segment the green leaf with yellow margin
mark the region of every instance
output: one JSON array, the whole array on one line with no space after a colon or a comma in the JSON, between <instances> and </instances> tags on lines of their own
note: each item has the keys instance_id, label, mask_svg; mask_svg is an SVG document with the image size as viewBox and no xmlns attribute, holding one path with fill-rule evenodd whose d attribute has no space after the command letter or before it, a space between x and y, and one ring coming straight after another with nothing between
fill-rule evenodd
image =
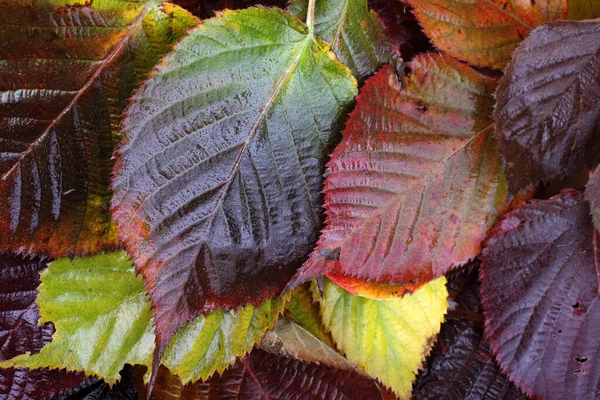
<instances>
[{"instance_id":1,"label":"green leaf with yellow margin","mask_svg":"<svg viewBox=\"0 0 600 400\"><path fill-rule=\"evenodd\" d=\"M401 399L409 398L416 374L428 354L441 326L448 306L447 300L446 279L441 277L422 286L413 293L403 297L384 300L376 300L350 294L324 277L323 296L321 300L321 307L324 325L330 331L337 346L349 359L392 390Z\"/></svg>"},{"instance_id":2,"label":"green leaf with yellow margin","mask_svg":"<svg viewBox=\"0 0 600 400\"><path fill-rule=\"evenodd\" d=\"M115 383L120 377L119 372L126 364L151 366L155 340L151 319L151 305L141 277L135 275L134 267L124 251L120 251L75 259L63 258L53 262L42 272L37 303L40 308L41 322L52 321L57 329L51 342L35 355L24 354L0 363L0 368L9 367L64 369L71 371L83 371L88 375L95 375L104 379L109 383ZM174 373L178 373L184 382L194 381L222 371L239 357L249 352L266 330L273 326L283 308L286 299L279 300L270 297L257 307L249 305L236 311L220 311L195 318L177 333L162 362Z\"/></svg>"}]
</instances>

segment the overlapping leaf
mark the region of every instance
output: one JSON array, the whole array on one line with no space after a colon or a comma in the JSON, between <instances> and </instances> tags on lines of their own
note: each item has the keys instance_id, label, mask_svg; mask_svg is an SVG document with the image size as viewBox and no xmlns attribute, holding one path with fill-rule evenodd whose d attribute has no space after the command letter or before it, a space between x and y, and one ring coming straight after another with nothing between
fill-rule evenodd
<instances>
[{"instance_id":1,"label":"overlapping leaf","mask_svg":"<svg viewBox=\"0 0 600 400\"><path fill-rule=\"evenodd\" d=\"M519 189L530 183L564 177L585 168L594 166L600 159L600 21L556 22L536 29L522 44L515 53L514 58L507 68L498 88L496 96L498 100L495 116L499 149L505 161L507 177L512 190Z\"/></svg>"},{"instance_id":2,"label":"overlapping leaf","mask_svg":"<svg viewBox=\"0 0 600 400\"><path fill-rule=\"evenodd\" d=\"M36 297L39 278L38 271L46 267L46 262L38 258L25 258L2 253L0 257L0 362L26 352L37 353L45 345L51 341L54 326L48 322L38 326L39 313L38 309L34 302ZM46 369L31 370L20 368L0 368L0 398L5 399L34 400L53 397L62 394L67 393L81 383L84 378L83 374L66 373L65 371L50 371Z\"/></svg>"},{"instance_id":3,"label":"overlapping leaf","mask_svg":"<svg viewBox=\"0 0 600 400\"><path fill-rule=\"evenodd\" d=\"M281 357L256 349L251 354L240 360L232 367L219 376L215 375L207 381L183 386L178 378L163 367L160 369L151 399L156 400L209 400L213 399L230 400L240 399L261 400L308 399L321 400L352 400L356 399L373 400L384 399L376 383L352 371L339 370L321 365L303 363L297 360Z\"/></svg>"},{"instance_id":4,"label":"overlapping leaf","mask_svg":"<svg viewBox=\"0 0 600 400\"><path fill-rule=\"evenodd\" d=\"M502 69L510 59L515 47L536 27L548 22L567 18L567 0L539 0L525 1L491 0L406 0L414 7L413 11L427 35L440 50L476 66Z\"/></svg>"},{"instance_id":5,"label":"overlapping leaf","mask_svg":"<svg viewBox=\"0 0 600 400\"><path fill-rule=\"evenodd\" d=\"M356 94L356 81L323 41L319 40L296 18L278 9L253 8L240 11L227 11L191 32L161 64L136 95L124 122L125 140L119 151L114 187L113 206L121 237L148 285L153 305L160 353L179 326L198 314L220 308L234 308L261 300L280 291L312 248L321 225L322 181L325 155L332 143L341 117Z\"/></svg>"},{"instance_id":6,"label":"overlapping leaf","mask_svg":"<svg viewBox=\"0 0 600 400\"><path fill-rule=\"evenodd\" d=\"M590 204L591 212L593 219L594 224L596 229L600 229L600 167L598 167L590 178L586 186L585 191L585 198Z\"/></svg>"},{"instance_id":7,"label":"overlapping leaf","mask_svg":"<svg viewBox=\"0 0 600 400\"><path fill-rule=\"evenodd\" d=\"M568 19L577 20L592 19L600 17L600 0L568 0Z\"/></svg>"},{"instance_id":8,"label":"overlapping leaf","mask_svg":"<svg viewBox=\"0 0 600 400\"><path fill-rule=\"evenodd\" d=\"M486 332L498 361L514 382L528 394L545 399L584 399L597 397L600 392L600 344L597 339L600 326L599 270L598 235L593 226L589 208L580 192L569 190L549 200L535 200L508 214L492 234L483 253L481 294L486 318Z\"/></svg>"},{"instance_id":9,"label":"overlapping leaf","mask_svg":"<svg viewBox=\"0 0 600 400\"><path fill-rule=\"evenodd\" d=\"M65 258L53 262L43 274L38 302L43 321L54 321L57 331L52 342L44 347L39 354L19 356L8 361L2 365L34 368L45 367L84 371L88 375L96 375L113 384L125 364L150 366L154 347L154 338L151 320L151 306L141 277L135 275L132 264L123 251L72 260ZM239 357L248 353L268 328L272 327L283 308L284 300L267 299L258 307L249 305L234 312L221 310L194 319L178 332L163 360L164 364L180 376L184 382L206 378L216 371L221 372Z\"/></svg>"},{"instance_id":10,"label":"overlapping leaf","mask_svg":"<svg viewBox=\"0 0 600 400\"><path fill-rule=\"evenodd\" d=\"M324 280L324 290L321 306L325 327L329 329L338 348L353 362L394 391L401 399L409 399L413 380L423 361L429 352L438 332L448 305L447 300L446 279L443 277L424 285L413 294L407 295L400 299L375 300L349 294L326 278Z\"/></svg>"},{"instance_id":11,"label":"overlapping leaf","mask_svg":"<svg viewBox=\"0 0 600 400\"><path fill-rule=\"evenodd\" d=\"M117 130L121 115L134 89L156 62L197 20L183 9L167 4L160 6L158 1L108 0L76 3L64 0L42 1L17 0L0 3L0 196L0 249L49 254L53 256L97 251L104 246L118 246L117 234L110 221L108 189L113 148L119 137Z\"/></svg>"},{"instance_id":12,"label":"overlapping leaf","mask_svg":"<svg viewBox=\"0 0 600 400\"><path fill-rule=\"evenodd\" d=\"M477 256L487 231L506 202L506 187L492 130L491 114L495 81L446 56L426 54L417 57L408 64L413 73L405 79L402 89L392 68L386 67L365 84L358 99L358 103L347 124L342 142L333 152L325 185L327 224L316 248L291 285L324 274L352 276L384 283L424 283Z\"/></svg>"},{"instance_id":13,"label":"overlapping leaf","mask_svg":"<svg viewBox=\"0 0 600 400\"><path fill-rule=\"evenodd\" d=\"M306 283L293 290L290 294L290 300L285 305L285 316L299 324L311 333L328 345L333 346L333 343L329 334L324 328L321 319L319 305L317 301L313 299L313 295L310 289L310 284Z\"/></svg>"},{"instance_id":14,"label":"overlapping leaf","mask_svg":"<svg viewBox=\"0 0 600 400\"><path fill-rule=\"evenodd\" d=\"M154 343L152 327L150 323L151 307L141 278L134 275L132 265L123 251L75 259L63 258L51 263L49 268L43 271L37 303L40 307L41 322L52 321L57 328L52 342L43 347L38 354L18 356L0 365L34 368L45 367L81 371L88 375L96 375L113 384L119 378L119 373L126 363L150 365Z\"/></svg>"},{"instance_id":15,"label":"overlapping leaf","mask_svg":"<svg viewBox=\"0 0 600 400\"><path fill-rule=\"evenodd\" d=\"M502 374L498 365L492 355L488 340L484 335L484 318L479 296L479 285L476 280L476 272L468 276L461 275L449 281L448 289L455 303L454 307L448 313L435 345L413 387L413 397L420 400L436 399L455 400L525 400L526 396L522 393Z\"/></svg>"},{"instance_id":16,"label":"overlapping leaf","mask_svg":"<svg viewBox=\"0 0 600 400\"><path fill-rule=\"evenodd\" d=\"M386 34L379 18L375 12L370 11L366 0L330 0L328 1L317 1L315 9L315 33L331 45L332 49L336 54L342 63L349 67L353 74L358 80L362 81L377 71L382 64L394 62L397 51ZM307 14L308 0L293 0L286 10L304 20Z\"/></svg>"}]
</instances>

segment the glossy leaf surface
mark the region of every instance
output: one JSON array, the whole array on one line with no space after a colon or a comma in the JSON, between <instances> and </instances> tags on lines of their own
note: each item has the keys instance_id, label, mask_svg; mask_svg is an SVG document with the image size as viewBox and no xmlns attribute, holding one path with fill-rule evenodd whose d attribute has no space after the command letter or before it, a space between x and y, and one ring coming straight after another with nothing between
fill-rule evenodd
<instances>
[{"instance_id":1,"label":"glossy leaf surface","mask_svg":"<svg viewBox=\"0 0 600 400\"><path fill-rule=\"evenodd\" d=\"M240 11L227 11L192 31L161 64L134 97L124 122L125 139L119 151L114 187L114 217L120 229L122 239L147 283L153 305L160 353L177 328L196 315L220 308L235 308L250 303L254 304L280 291L312 248L321 225L322 179L326 154L337 131L339 120L356 95L356 82L347 69L337 61L325 43L314 37L300 21L278 9L253 8Z\"/></svg>"},{"instance_id":2,"label":"glossy leaf surface","mask_svg":"<svg viewBox=\"0 0 600 400\"><path fill-rule=\"evenodd\" d=\"M600 21L573 22L561 21L538 28L522 44L515 53L513 61L509 64L499 85L496 96L498 100L495 116L499 149L505 161L506 171L511 190L517 190L531 183L565 177L587 167L593 167L600 159Z\"/></svg>"},{"instance_id":3,"label":"glossy leaf surface","mask_svg":"<svg viewBox=\"0 0 600 400\"><path fill-rule=\"evenodd\" d=\"M199 382L183 386L177 377L173 375L165 368L161 366L151 400L210 400L214 399L227 400L245 399L250 400L279 400L296 399L333 400L381 400L382 396L378 387L374 382L351 371L339 370L318 364L306 364L296 360L278 356L256 349L252 353L240 360L232 367L219 376L215 375L206 382Z\"/></svg>"},{"instance_id":4,"label":"glossy leaf surface","mask_svg":"<svg viewBox=\"0 0 600 400\"><path fill-rule=\"evenodd\" d=\"M413 11L427 35L437 48L472 65L502 69L510 59L515 47L536 27L548 22L567 18L567 0L545 0L519 1L497 0L406 0L414 7Z\"/></svg>"},{"instance_id":5,"label":"glossy leaf surface","mask_svg":"<svg viewBox=\"0 0 600 400\"><path fill-rule=\"evenodd\" d=\"M385 283L424 283L468 261L479 253L483 239L506 201L506 187L492 130L491 116L495 82L447 56L427 54L418 56L408 64L412 72L405 80L402 89L392 68L385 67L365 84L345 129L343 140L332 155L325 184L326 226L316 248L291 285L324 274L355 277Z\"/></svg>"},{"instance_id":6,"label":"glossy leaf surface","mask_svg":"<svg viewBox=\"0 0 600 400\"><path fill-rule=\"evenodd\" d=\"M133 266L123 251L73 259L63 258L51 263L48 269L43 271L38 300L42 322L52 321L56 327L52 342L43 347L38 354L19 356L3 363L4 366L39 368L45 367L81 371L90 376L96 375L113 384L119 378L119 373L126 363L150 365L154 343L153 329L150 323L151 307L141 278L134 275Z\"/></svg>"},{"instance_id":7,"label":"glossy leaf surface","mask_svg":"<svg viewBox=\"0 0 600 400\"><path fill-rule=\"evenodd\" d=\"M385 31L377 14L368 7L367 0L330 0L326 1L317 1L315 9L315 33L330 44L340 61L349 67L355 77L361 82L379 69L382 64L394 62L397 51L392 44ZM308 0L293 0L286 10L297 16L302 20L306 20Z\"/></svg>"},{"instance_id":8,"label":"glossy leaf surface","mask_svg":"<svg viewBox=\"0 0 600 400\"><path fill-rule=\"evenodd\" d=\"M51 341L54 330L53 324L48 322L38 326L39 311L35 303L37 293L36 289L40 281L38 272L46 267L46 262L38 258L23 257L7 254L0 254L0 362L26 352L37 353L45 345ZM30 370L22 368L0 368L0 398L14 400L34 400L50 398L69 392L84 380L84 375L44 369Z\"/></svg>"},{"instance_id":9,"label":"glossy leaf surface","mask_svg":"<svg viewBox=\"0 0 600 400\"><path fill-rule=\"evenodd\" d=\"M109 214L109 184L113 149L120 137L117 130L122 113L133 90L170 46L198 21L192 15L174 5L159 6L157 1L108 0L76 3L65 0L38 1L17 0L0 3L0 194L4 200L0 204L0 248L35 254L44 253L55 257L68 254L93 253L104 247L118 246L118 238Z\"/></svg>"},{"instance_id":10,"label":"glossy leaf surface","mask_svg":"<svg viewBox=\"0 0 600 400\"><path fill-rule=\"evenodd\" d=\"M455 304L447 315L435 345L425 363L413 387L413 398L421 400L446 399L444 400L525 400L527 397L517 389L501 371L491 352L489 342L484 335L484 317L479 295L480 286L477 280L477 271L467 275L463 274L448 280L448 291Z\"/></svg>"},{"instance_id":11,"label":"glossy leaf surface","mask_svg":"<svg viewBox=\"0 0 600 400\"><path fill-rule=\"evenodd\" d=\"M412 383L418 370L429 352L438 332L448 305L447 300L446 279L442 277L424 285L413 294L407 295L400 299L374 300L351 295L324 277L324 291L321 303L324 325L329 329L338 348L350 360L366 371L370 376L377 379L392 390L401 400L410 398Z\"/></svg>"},{"instance_id":12,"label":"glossy leaf surface","mask_svg":"<svg viewBox=\"0 0 600 400\"><path fill-rule=\"evenodd\" d=\"M580 192L570 190L548 200L535 200L508 214L492 234L483 253L481 276L482 283L481 290L486 322L485 328L493 350L501 366L516 384L528 394L545 399L584 399L597 397L600 393L600 346L597 339L600 328L600 299L598 293L598 238L593 226L589 208Z\"/></svg>"}]
</instances>

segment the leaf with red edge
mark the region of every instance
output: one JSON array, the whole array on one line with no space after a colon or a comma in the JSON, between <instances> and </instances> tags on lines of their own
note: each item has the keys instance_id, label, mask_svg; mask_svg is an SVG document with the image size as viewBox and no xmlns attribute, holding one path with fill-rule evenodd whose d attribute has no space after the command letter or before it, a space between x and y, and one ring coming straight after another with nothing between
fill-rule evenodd
<instances>
[{"instance_id":1,"label":"leaf with red edge","mask_svg":"<svg viewBox=\"0 0 600 400\"><path fill-rule=\"evenodd\" d=\"M566 18L567 12L567 0L542 0L520 1L498 0L406 0L414 7L413 11L427 35L438 49L475 66L502 69L510 59L514 49L532 29L545 23Z\"/></svg>"},{"instance_id":2,"label":"leaf with red edge","mask_svg":"<svg viewBox=\"0 0 600 400\"><path fill-rule=\"evenodd\" d=\"M519 46L498 87L496 95L498 102L495 113L496 129L500 152L504 158L507 176L512 191L517 190L530 183L566 177L582 169L595 166L600 160L600 20L588 21L561 21L539 27Z\"/></svg>"},{"instance_id":3,"label":"leaf with red edge","mask_svg":"<svg viewBox=\"0 0 600 400\"><path fill-rule=\"evenodd\" d=\"M492 355L488 340L484 335L484 318L479 296L479 284L477 280L477 270L467 275L461 274L448 281L448 290L454 302L452 309L448 312L436 343L425 363L422 371L413 386L413 397L420 400L438 399L453 400L524 400L528 397L522 393L501 373L500 368ZM469 266L477 267L475 262Z\"/></svg>"},{"instance_id":4,"label":"leaf with red edge","mask_svg":"<svg viewBox=\"0 0 600 400\"><path fill-rule=\"evenodd\" d=\"M581 192L566 189L560 195L547 200L534 200L507 214L501 223L492 233L483 252L483 261L481 269L481 293L486 320L485 328L493 350L502 368L521 389L532 396L547 399L587 399L600 397L600 343L598 339L600 324L599 272L598 235L593 226L589 207Z\"/></svg>"},{"instance_id":5,"label":"leaf with red edge","mask_svg":"<svg viewBox=\"0 0 600 400\"><path fill-rule=\"evenodd\" d=\"M0 249L36 254L46 254L54 257L96 252L103 248L118 246L118 237L109 214L111 158L115 145L120 138L117 128L129 97L148 72L177 39L197 23L197 19L184 10L170 4L159 5L159 1L116 0L75 2L67 0L41 1L13 0L0 2L0 198Z\"/></svg>"},{"instance_id":6,"label":"leaf with red edge","mask_svg":"<svg viewBox=\"0 0 600 400\"><path fill-rule=\"evenodd\" d=\"M38 271L46 267L46 262L38 258L23 257L6 254L0 254L0 361L6 360L26 352L38 353L43 346L51 341L54 330L53 324L48 322L38 326L39 310L35 303L37 293L36 289L40 282ZM82 382L86 376L80 373L68 373L64 371L42 369L30 370L26 369L0 368L0 398L7 399L31 400L46 399L68 392Z\"/></svg>"},{"instance_id":7,"label":"leaf with red edge","mask_svg":"<svg viewBox=\"0 0 600 400\"><path fill-rule=\"evenodd\" d=\"M322 365L304 363L257 349L239 361L220 376L214 376L205 381L183 386L178 378L170 373L165 367L161 366L150 400L194 400L209 399L232 400L236 399L255 400L275 400L298 399L327 400L377 400L384 399L381 390L375 382L360 375L353 371L341 370ZM140 393L145 390L140 381Z\"/></svg>"},{"instance_id":8,"label":"leaf with red edge","mask_svg":"<svg viewBox=\"0 0 600 400\"><path fill-rule=\"evenodd\" d=\"M440 276L476 256L487 233L507 200L506 187L492 130L491 114L495 81L446 56L427 54L418 56L407 65L412 71L401 88L393 69L387 66L365 84L345 129L343 141L335 150L329 163L325 187L327 224L315 250L289 286L325 274L343 275L386 283L423 283Z\"/></svg>"}]
</instances>

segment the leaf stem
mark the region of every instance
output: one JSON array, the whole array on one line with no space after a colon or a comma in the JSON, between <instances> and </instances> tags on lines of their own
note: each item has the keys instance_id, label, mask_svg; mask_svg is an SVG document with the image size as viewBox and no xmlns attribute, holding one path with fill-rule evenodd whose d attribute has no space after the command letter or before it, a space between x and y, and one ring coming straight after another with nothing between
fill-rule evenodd
<instances>
[{"instance_id":1,"label":"leaf stem","mask_svg":"<svg viewBox=\"0 0 600 400\"><path fill-rule=\"evenodd\" d=\"M309 0L308 4L306 22L309 31L309 35L314 35L314 13L316 0Z\"/></svg>"}]
</instances>

